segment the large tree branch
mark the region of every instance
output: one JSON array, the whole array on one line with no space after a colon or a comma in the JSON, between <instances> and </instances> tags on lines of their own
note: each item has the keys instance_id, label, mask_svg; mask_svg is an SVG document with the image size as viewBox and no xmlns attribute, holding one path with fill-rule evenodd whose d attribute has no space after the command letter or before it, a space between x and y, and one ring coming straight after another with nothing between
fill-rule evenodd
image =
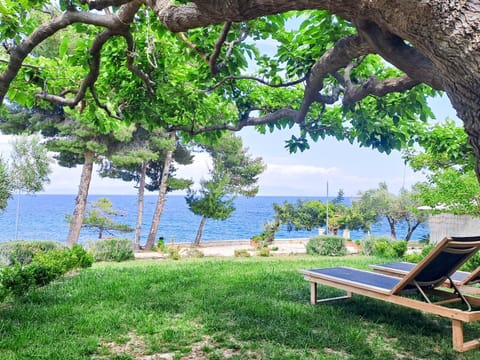
<instances>
[{"instance_id":1,"label":"large tree branch","mask_svg":"<svg viewBox=\"0 0 480 360\"><path fill-rule=\"evenodd\" d=\"M212 125L213 126L197 126L193 125L192 127L178 126L173 126L169 127L168 131L174 131L179 130L184 131L192 135L194 135L209 131L222 130L238 131L245 127L252 126L262 125L278 121L282 119L295 119L298 111L287 108L283 108L275 111L259 117L250 117L243 119L239 120L239 122L235 124L228 123Z\"/></svg>"},{"instance_id":2,"label":"large tree branch","mask_svg":"<svg viewBox=\"0 0 480 360\"><path fill-rule=\"evenodd\" d=\"M150 0L149 4L162 22L168 29L174 32L185 31L192 28L200 27L227 22L240 22L254 19L261 16L277 14L295 10L329 9L333 7L332 1L326 0L304 0L288 1L254 0L247 1L241 0L194 0L187 4L181 5L174 5L172 1L166 0ZM357 1L347 0L343 3L351 3L352 7L358 7ZM336 12L341 15L344 12Z\"/></svg>"},{"instance_id":3,"label":"large tree branch","mask_svg":"<svg viewBox=\"0 0 480 360\"><path fill-rule=\"evenodd\" d=\"M99 73L101 53L101 50L103 46L109 39L117 34L109 30L105 30L96 37L89 51L90 55L91 55L90 70L88 74L83 81L79 89L74 98L66 98L61 95L57 95L49 94L46 90L36 94L36 97L54 103L65 106L68 106L72 108L76 106L85 96L87 89L92 88L98 77Z\"/></svg>"},{"instance_id":4,"label":"large tree branch","mask_svg":"<svg viewBox=\"0 0 480 360\"><path fill-rule=\"evenodd\" d=\"M381 28L376 24L370 21L364 20L357 20L355 23L360 34L371 46L379 55L404 72L411 78L429 85L438 90L444 89L444 85L438 76L434 66L430 60L424 56L414 48L408 45L399 37Z\"/></svg>"},{"instance_id":5,"label":"large tree branch","mask_svg":"<svg viewBox=\"0 0 480 360\"><path fill-rule=\"evenodd\" d=\"M252 80L267 86L274 88L288 87L291 86L296 85L306 80L306 76L300 79L294 81L278 84L274 84L264 80L263 79L252 76L227 76L209 88L208 90L212 90L220 86L226 82L230 81L241 80Z\"/></svg>"},{"instance_id":6,"label":"large tree branch","mask_svg":"<svg viewBox=\"0 0 480 360\"><path fill-rule=\"evenodd\" d=\"M209 61L210 69L211 73L215 75L219 72L220 68L217 64L217 60L220 55L221 51L222 48L227 38L229 32L231 28L232 24L231 22L227 22L224 26L220 35L215 44L214 52L213 53L210 57Z\"/></svg>"},{"instance_id":7,"label":"large tree branch","mask_svg":"<svg viewBox=\"0 0 480 360\"><path fill-rule=\"evenodd\" d=\"M142 1L136 0L124 6L113 16L115 25L99 34L95 39L89 51L91 57L90 68L89 72L83 81L78 91L68 91L63 93L75 93L75 98L65 98L65 95L52 95L45 91L38 93L35 97L65 106L74 107L84 99L88 88L98 106L106 111L109 116L113 116L107 108L99 100L95 90L95 83L99 76L101 53L104 44L111 38L118 35L123 36L127 42L126 66L131 72L142 80L145 84L149 93L153 95L153 83L147 74L134 65L134 54L135 46L133 38L129 30L129 25L133 20L136 13L141 5Z\"/></svg>"},{"instance_id":8,"label":"large tree branch","mask_svg":"<svg viewBox=\"0 0 480 360\"><path fill-rule=\"evenodd\" d=\"M80 2L84 3L88 3L89 9L94 10L102 10L111 6L120 6L133 1L131 0L83 0Z\"/></svg>"},{"instance_id":9,"label":"large tree branch","mask_svg":"<svg viewBox=\"0 0 480 360\"><path fill-rule=\"evenodd\" d=\"M319 99L318 93L322 90L324 81L327 76L331 74L335 74L338 70L345 67L355 59L371 52L371 47L362 39L357 34L338 41L333 48L324 53L321 57L312 67L307 80L307 84L304 95L304 99L298 112L295 122L302 123L306 116L311 105L315 101Z\"/></svg>"},{"instance_id":10,"label":"large tree branch","mask_svg":"<svg viewBox=\"0 0 480 360\"><path fill-rule=\"evenodd\" d=\"M126 64L128 69L135 75L143 81L146 87L149 94L153 96L154 92L153 87L154 83L149 75L140 70L137 66L134 65L134 59L135 45L133 37L131 33L128 31L123 34L123 35L127 43L127 62Z\"/></svg>"},{"instance_id":11,"label":"large tree branch","mask_svg":"<svg viewBox=\"0 0 480 360\"><path fill-rule=\"evenodd\" d=\"M381 97L389 93L396 92L402 92L410 89L421 83L417 80L412 79L406 75L403 76L396 78L392 78L381 81L374 77L370 78L359 86L350 88L344 95L343 100L343 105L351 105L359 101L368 96L372 95Z\"/></svg>"},{"instance_id":12,"label":"large tree branch","mask_svg":"<svg viewBox=\"0 0 480 360\"><path fill-rule=\"evenodd\" d=\"M116 22L112 17L108 17L94 13L88 13L73 11L67 11L61 15L42 25L29 36L20 44L12 48L8 65L6 69L0 76L0 104L2 104L5 96L13 80L17 75L25 59L37 45L60 30L65 28L71 24L79 22L92 25L96 25L106 27L111 27Z\"/></svg>"}]
</instances>

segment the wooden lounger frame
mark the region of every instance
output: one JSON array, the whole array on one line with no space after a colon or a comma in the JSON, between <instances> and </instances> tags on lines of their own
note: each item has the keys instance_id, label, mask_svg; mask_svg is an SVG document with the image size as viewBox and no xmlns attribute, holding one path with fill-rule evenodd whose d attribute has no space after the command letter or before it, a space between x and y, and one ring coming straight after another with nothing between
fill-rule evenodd
<instances>
[{"instance_id":1,"label":"wooden lounger frame","mask_svg":"<svg viewBox=\"0 0 480 360\"><path fill-rule=\"evenodd\" d=\"M463 324L480 320L480 311L465 311L453 308L449 308L436 303L429 303L397 295L392 295L371 290L365 288L352 286L351 284L342 284L338 282L320 278L317 274L312 274L307 271L302 271L305 279L310 282L310 300L311 304L317 304L329 301L351 298L354 294L358 294L414 309L452 319L452 340L454 349L461 352L470 350L480 346L480 339L476 339L465 342L463 332ZM329 286L346 291L346 296L323 299L317 299L318 294L317 289L318 284ZM480 306L480 299L467 296L466 297L472 305Z\"/></svg>"},{"instance_id":2,"label":"wooden lounger frame","mask_svg":"<svg viewBox=\"0 0 480 360\"><path fill-rule=\"evenodd\" d=\"M471 311L442 306L456 302L465 302L474 306L480 306L480 298L462 294L461 289L455 287L455 291L440 287L458 267L474 255L480 246L480 237L471 237L469 242L456 241L456 238L446 238L441 241L432 252L428 255L411 271L403 276L398 283L391 289L383 289L349 280L323 274L314 270L300 270L306 280L310 282L310 304L317 304L329 301L352 298L353 294L357 294L399 305L444 317L452 320L452 340L454 349L461 352L480 347L480 338L467 341L464 341L463 324L480 320L480 311ZM441 252L453 253L458 254L469 249L472 253L454 269L447 273L446 277L438 279L433 289L432 284L418 283L415 279L428 264ZM333 298L318 299L318 284L332 287L345 291L347 295ZM420 289L427 301L401 296L407 289L415 286ZM443 300L436 302L431 302L427 295L433 294ZM472 246L477 248L472 251Z\"/></svg>"}]
</instances>

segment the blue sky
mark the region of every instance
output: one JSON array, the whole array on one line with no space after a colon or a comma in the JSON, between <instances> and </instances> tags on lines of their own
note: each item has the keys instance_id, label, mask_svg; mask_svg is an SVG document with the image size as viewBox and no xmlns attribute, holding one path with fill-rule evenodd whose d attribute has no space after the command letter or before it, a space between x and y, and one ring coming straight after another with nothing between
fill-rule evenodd
<instances>
[{"instance_id":1,"label":"blue sky","mask_svg":"<svg viewBox=\"0 0 480 360\"><path fill-rule=\"evenodd\" d=\"M404 185L408 188L413 184L424 179L423 174L413 172L410 168L405 166L399 152L393 152L388 155L373 150L333 139L329 139L310 144L312 148L302 153L290 154L284 147L284 143L291 135L291 131L276 131L271 134L262 135L249 128L238 133L252 156L262 157L268 168L260 177L259 182L260 188L259 195L325 196L327 181L329 185L329 195L334 197L341 188L347 196L355 196L360 191L376 188L380 182L386 182L391 192L396 193ZM55 165L50 177L51 181L45 188L46 194L76 194L81 171L80 167L73 169L62 168ZM137 194L132 183L126 183L119 180L103 179L95 174L91 184L90 194ZM178 174L184 177L193 179L197 182L208 173L209 160L204 156L198 155L194 164L180 169ZM447 97L434 99L431 104L438 121L447 118L457 119ZM7 159L10 137L0 134L0 154Z\"/></svg>"}]
</instances>

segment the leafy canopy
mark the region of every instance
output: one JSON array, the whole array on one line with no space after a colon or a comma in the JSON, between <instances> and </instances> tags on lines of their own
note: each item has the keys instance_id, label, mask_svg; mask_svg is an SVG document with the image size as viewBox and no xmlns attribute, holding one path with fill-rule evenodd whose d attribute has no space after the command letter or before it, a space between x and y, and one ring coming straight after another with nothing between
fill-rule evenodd
<instances>
[{"instance_id":1,"label":"leafy canopy","mask_svg":"<svg viewBox=\"0 0 480 360\"><path fill-rule=\"evenodd\" d=\"M140 6L140 2L130 2L117 7L107 7L104 12L91 11L83 0L60 1L60 10L48 1L9 1L1 9L0 41L6 44L5 62L0 62L0 70L14 77L6 86L9 101L29 107L60 107L69 117L90 122L103 134L118 129L120 121L130 123L142 118L148 126L181 131L184 137L198 136L202 141L206 137L218 138L221 129L239 130L245 126L255 126L261 132L291 127L293 133L285 146L292 152L309 149L308 143L330 136L387 152L413 144L419 126L433 116L426 101L435 91L406 76L376 55L351 23L324 11L294 12L235 23L192 29L176 35L166 29L157 17L159 9ZM268 53L258 46L263 41L276 41L276 51ZM20 65L8 67L14 60ZM44 33L34 32L42 26ZM44 12L49 12L57 17L49 17ZM207 131L211 135L199 135Z\"/></svg>"}]
</instances>

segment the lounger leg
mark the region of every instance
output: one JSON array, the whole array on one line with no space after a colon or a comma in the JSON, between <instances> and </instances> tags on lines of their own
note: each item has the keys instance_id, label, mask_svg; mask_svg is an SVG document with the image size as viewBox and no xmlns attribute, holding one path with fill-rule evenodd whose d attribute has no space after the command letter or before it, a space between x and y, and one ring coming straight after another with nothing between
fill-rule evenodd
<instances>
[{"instance_id":1,"label":"lounger leg","mask_svg":"<svg viewBox=\"0 0 480 360\"><path fill-rule=\"evenodd\" d=\"M465 342L464 343L463 324L461 320L452 319L452 330L453 348L457 351L462 352L471 350L480 347L480 339L476 339Z\"/></svg>"},{"instance_id":2,"label":"lounger leg","mask_svg":"<svg viewBox=\"0 0 480 360\"><path fill-rule=\"evenodd\" d=\"M452 319L452 332L453 348L458 351L463 351L464 342L463 329L463 325L462 321L454 319Z\"/></svg>"},{"instance_id":3,"label":"lounger leg","mask_svg":"<svg viewBox=\"0 0 480 360\"><path fill-rule=\"evenodd\" d=\"M311 289L310 294L310 302L313 306L314 305L317 303L317 283L313 282L311 282L310 285Z\"/></svg>"},{"instance_id":4,"label":"lounger leg","mask_svg":"<svg viewBox=\"0 0 480 360\"><path fill-rule=\"evenodd\" d=\"M349 291L346 291L346 295L332 298L320 299L319 301L317 298L318 291L317 290L317 283L313 282L310 282L311 291L310 292L310 303L313 305L324 302L339 300L351 298L353 295L353 293Z\"/></svg>"}]
</instances>

